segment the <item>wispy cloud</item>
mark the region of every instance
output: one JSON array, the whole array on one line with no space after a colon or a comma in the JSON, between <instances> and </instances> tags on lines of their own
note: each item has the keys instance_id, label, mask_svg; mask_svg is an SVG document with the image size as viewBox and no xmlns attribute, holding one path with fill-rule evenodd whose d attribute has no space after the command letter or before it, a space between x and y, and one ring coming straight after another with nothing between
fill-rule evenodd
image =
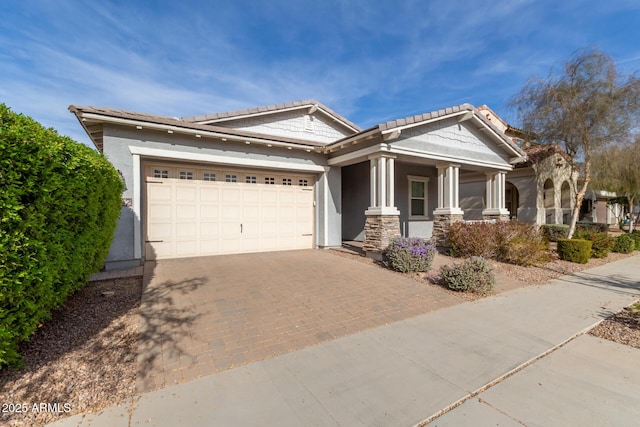
<instances>
[{"instance_id":1,"label":"wispy cloud","mask_svg":"<svg viewBox=\"0 0 640 427\"><path fill-rule=\"evenodd\" d=\"M487 103L500 114L508 98L520 88L529 75L547 75L549 68L583 46L594 44L618 58L621 65L632 70L640 64L640 54L632 42L640 37L636 26L630 25L640 6L632 0L593 4L587 1L566 2L530 0L492 2L433 0L381 0L374 4L367 0L287 1L258 2L246 0L206 2L195 7L189 2L156 1L153 8L144 2L88 2L35 0L11 5L0 3L0 101L66 133L83 134L81 129L66 109L69 104L99 105L176 116L201 114L314 97L363 126L464 102Z\"/></svg>"}]
</instances>

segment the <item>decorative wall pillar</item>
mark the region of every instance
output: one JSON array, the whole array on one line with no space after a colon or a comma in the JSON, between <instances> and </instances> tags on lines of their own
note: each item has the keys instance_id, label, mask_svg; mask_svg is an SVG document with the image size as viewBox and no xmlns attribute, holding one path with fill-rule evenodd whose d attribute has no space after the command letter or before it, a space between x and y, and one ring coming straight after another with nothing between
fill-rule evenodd
<instances>
[{"instance_id":1,"label":"decorative wall pillar","mask_svg":"<svg viewBox=\"0 0 640 427\"><path fill-rule=\"evenodd\" d=\"M432 243L441 248L448 248L448 232L450 224L454 222L462 221L464 213L459 206L459 171L460 165L454 164L437 164L438 176L438 206L433 212L434 226L433 224Z\"/></svg>"},{"instance_id":2,"label":"decorative wall pillar","mask_svg":"<svg viewBox=\"0 0 640 427\"><path fill-rule=\"evenodd\" d=\"M369 157L370 163L370 206L365 212L366 217L363 248L369 257L382 259L382 252L394 238L401 236L400 229L399 212L395 205L394 195L395 177L395 156L384 154L377 154Z\"/></svg>"},{"instance_id":3,"label":"decorative wall pillar","mask_svg":"<svg viewBox=\"0 0 640 427\"><path fill-rule=\"evenodd\" d=\"M486 175L487 179L486 184L486 206L482 213L484 220L494 220L507 221L509 220L510 212L505 207L506 172L502 171L497 172L487 172Z\"/></svg>"}]
</instances>

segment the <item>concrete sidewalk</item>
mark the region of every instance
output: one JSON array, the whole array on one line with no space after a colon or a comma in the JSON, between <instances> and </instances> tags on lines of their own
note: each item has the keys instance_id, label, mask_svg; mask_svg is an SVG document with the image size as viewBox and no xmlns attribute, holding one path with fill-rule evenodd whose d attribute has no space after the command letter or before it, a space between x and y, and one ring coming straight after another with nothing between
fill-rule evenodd
<instances>
[{"instance_id":1,"label":"concrete sidewalk","mask_svg":"<svg viewBox=\"0 0 640 427\"><path fill-rule=\"evenodd\" d=\"M307 425L330 426L414 426L433 419L433 425L562 425L585 419L585 408L591 415L586 421L598 420L597 425L630 425L639 418L640 401L638 351L587 336L570 341L606 317L637 300L640 295L640 257L636 256L559 279L547 285L526 287L475 302L462 304L380 327L199 379L141 395L128 405L108 409L100 414L77 415L57 422L53 426L292 426ZM568 342L564 346L528 366L530 362ZM438 419L437 415L462 402L460 406ZM554 402L557 412L541 409ZM613 369L615 358L620 358L619 369ZM543 415L535 418L536 403Z\"/></svg>"}]
</instances>

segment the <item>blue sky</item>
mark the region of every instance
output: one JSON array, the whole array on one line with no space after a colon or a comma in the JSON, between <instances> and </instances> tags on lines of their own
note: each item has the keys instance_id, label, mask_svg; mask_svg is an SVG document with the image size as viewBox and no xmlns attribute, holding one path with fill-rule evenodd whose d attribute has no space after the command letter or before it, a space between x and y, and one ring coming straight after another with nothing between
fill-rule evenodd
<instances>
[{"instance_id":1,"label":"blue sky","mask_svg":"<svg viewBox=\"0 0 640 427\"><path fill-rule=\"evenodd\" d=\"M117 1L12 0L0 2L0 102L84 143L91 143L67 108L70 104L102 106L169 116L188 116L314 98L363 127L462 103L486 104L513 124L516 118L506 104L532 75L544 76L579 49L594 46L611 55L625 72L640 70L640 2L636 0L576 1L497 0L485 2L460 0L319 0L307 0Z\"/></svg>"}]
</instances>

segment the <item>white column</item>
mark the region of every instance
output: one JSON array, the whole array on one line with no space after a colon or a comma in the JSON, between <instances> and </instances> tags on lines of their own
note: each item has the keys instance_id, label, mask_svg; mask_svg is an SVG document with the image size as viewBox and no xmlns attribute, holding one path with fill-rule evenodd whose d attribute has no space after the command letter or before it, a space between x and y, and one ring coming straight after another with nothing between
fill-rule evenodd
<instances>
[{"instance_id":1,"label":"white column","mask_svg":"<svg viewBox=\"0 0 640 427\"><path fill-rule=\"evenodd\" d=\"M371 158L370 161L370 207L374 207L378 206L376 199L377 192L376 188L377 178L377 159Z\"/></svg>"},{"instance_id":2,"label":"white column","mask_svg":"<svg viewBox=\"0 0 640 427\"><path fill-rule=\"evenodd\" d=\"M443 209L445 208L444 203L445 198L444 194L445 186L445 169L440 167L438 167L438 205L437 209Z\"/></svg>"},{"instance_id":3,"label":"white column","mask_svg":"<svg viewBox=\"0 0 640 427\"><path fill-rule=\"evenodd\" d=\"M492 173L486 173L486 184L485 209L492 209L495 207L494 202L494 182L493 178L494 174Z\"/></svg>"},{"instance_id":4,"label":"white column","mask_svg":"<svg viewBox=\"0 0 640 427\"><path fill-rule=\"evenodd\" d=\"M365 213L367 215L399 215L399 211L395 206L394 194L395 176L395 164L393 155L383 154L379 153L370 156L370 178L371 182L370 189L371 204Z\"/></svg>"},{"instance_id":5,"label":"white column","mask_svg":"<svg viewBox=\"0 0 640 427\"><path fill-rule=\"evenodd\" d=\"M438 165L438 208L433 212L436 214L458 214L462 215L463 213L459 206L459 165L449 164L444 165Z\"/></svg>"},{"instance_id":6,"label":"white column","mask_svg":"<svg viewBox=\"0 0 640 427\"><path fill-rule=\"evenodd\" d=\"M452 174L452 187L451 189L453 202L452 207L458 209L459 209L459 166L451 166Z\"/></svg>"},{"instance_id":7,"label":"white column","mask_svg":"<svg viewBox=\"0 0 640 427\"><path fill-rule=\"evenodd\" d=\"M506 172L502 171L496 172L487 172L486 175L487 179L486 184L486 205L482 215L506 215L509 213L505 207L505 194Z\"/></svg>"},{"instance_id":8,"label":"white column","mask_svg":"<svg viewBox=\"0 0 640 427\"><path fill-rule=\"evenodd\" d=\"M388 169L387 167L388 175L387 181L388 189L388 202L387 206L391 207L395 207L394 193L395 179L394 162L394 158L388 158Z\"/></svg>"},{"instance_id":9,"label":"white column","mask_svg":"<svg viewBox=\"0 0 640 427\"><path fill-rule=\"evenodd\" d=\"M498 207L500 210L505 210L505 181L506 173L502 172L499 172L498 175L499 188L498 191L499 200Z\"/></svg>"},{"instance_id":10,"label":"white column","mask_svg":"<svg viewBox=\"0 0 640 427\"><path fill-rule=\"evenodd\" d=\"M377 186L378 190L378 195L377 199L379 207L383 208L387 207L387 199L386 195L387 185L386 180L387 176L386 165L386 157L378 157L378 182Z\"/></svg>"}]
</instances>

